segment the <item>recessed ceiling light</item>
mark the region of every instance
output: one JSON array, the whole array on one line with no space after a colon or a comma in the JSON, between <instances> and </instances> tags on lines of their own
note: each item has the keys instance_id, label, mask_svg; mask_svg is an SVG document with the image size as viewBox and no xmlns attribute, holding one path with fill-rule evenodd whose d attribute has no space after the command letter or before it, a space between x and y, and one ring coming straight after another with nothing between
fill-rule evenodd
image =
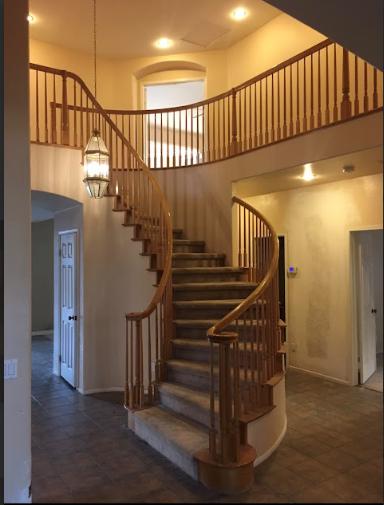
<instances>
[{"instance_id":1,"label":"recessed ceiling light","mask_svg":"<svg viewBox=\"0 0 384 505\"><path fill-rule=\"evenodd\" d=\"M233 10L232 11L230 15L231 18L236 21L241 21L245 19L248 15L249 14L247 9L243 7L238 7Z\"/></svg>"},{"instance_id":2,"label":"recessed ceiling light","mask_svg":"<svg viewBox=\"0 0 384 505\"><path fill-rule=\"evenodd\" d=\"M155 46L160 49L165 49L169 48L173 45L173 41L172 40L168 38L163 37L158 39L155 42Z\"/></svg>"},{"instance_id":3,"label":"recessed ceiling light","mask_svg":"<svg viewBox=\"0 0 384 505\"><path fill-rule=\"evenodd\" d=\"M306 181L310 181L314 179L316 176L313 174L312 169L312 165L309 163L304 165L304 170L303 174L301 178Z\"/></svg>"},{"instance_id":4,"label":"recessed ceiling light","mask_svg":"<svg viewBox=\"0 0 384 505\"><path fill-rule=\"evenodd\" d=\"M27 20L29 23L33 23L35 22L35 18L32 14L28 14L27 16Z\"/></svg>"}]
</instances>

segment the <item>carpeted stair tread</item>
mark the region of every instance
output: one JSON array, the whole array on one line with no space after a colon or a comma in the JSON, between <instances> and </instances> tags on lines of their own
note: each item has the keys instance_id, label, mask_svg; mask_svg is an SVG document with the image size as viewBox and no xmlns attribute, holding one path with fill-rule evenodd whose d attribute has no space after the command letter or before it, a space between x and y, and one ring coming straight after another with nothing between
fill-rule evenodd
<instances>
[{"instance_id":1,"label":"carpeted stair tread","mask_svg":"<svg viewBox=\"0 0 384 505\"><path fill-rule=\"evenodd\" d=\"M255 289L258 284L254 283L240 281L234 281L230 282L207 282L185 283L181 283L173 285L173 289L177 291L190 290L195 290L197 291L202 289L209 290L215 290L220 289L224 290L229 289L244 289L244 290L253 288Z\"/></svg>"},{"instance_id":2,"label":"carpeted stair tread","mask_svg":"<svg viewBox=\"0 0 384 505\"><path fill-rule=\"evenodd\" d=\"M172 270L173 274L192 273L208 273L206 274L215 273L243 273L247 270L243 268L225 266L223 267L193 267L173 268Z\"/></svg>"},{"instance_id":3,"label":"carpeted stair tread","mask_svg":"<svg viewBox=\"0 0 384 505\"><path fill-rule=\"evenodd\" d=\"M135 433L141 438L158 451L173 462L194 479L198 480L197 465L193 455L198 451L208 447L208 436L205 428L176 415L163 407L153 407L134 412Z\"/></svg>"}]
</instances>

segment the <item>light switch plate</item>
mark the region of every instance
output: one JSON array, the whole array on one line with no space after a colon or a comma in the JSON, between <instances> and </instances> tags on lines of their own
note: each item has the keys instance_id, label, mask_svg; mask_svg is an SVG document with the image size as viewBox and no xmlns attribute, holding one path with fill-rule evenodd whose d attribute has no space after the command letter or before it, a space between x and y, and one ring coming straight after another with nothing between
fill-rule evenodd
<instances>
[{"instance_id":1,"label":"light switch plate","mask_svg":"<svg viewBox=\"0 0 384 505\"><path fill-rule=\"evenodd\" d=\"M17 370L18 360L16 359L10 359L8 360L4 360L4 378L5 380L10 379L16 379L17 377Z\"/></svg>"}]
</instances>

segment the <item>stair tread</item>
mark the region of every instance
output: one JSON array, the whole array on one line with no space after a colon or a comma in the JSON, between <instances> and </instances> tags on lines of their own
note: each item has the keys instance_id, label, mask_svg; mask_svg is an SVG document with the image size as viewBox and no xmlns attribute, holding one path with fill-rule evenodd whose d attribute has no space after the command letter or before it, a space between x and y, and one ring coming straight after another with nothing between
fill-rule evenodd
<instances>
[{"instance_id":1,"label":"stair tread","mask_svg":"<svg viewBox=\"0 0 384 505\"><path fill-rule=\"evenodd\" d=\"M191 349L191 348L200 349L208 349L210 344L207 338L203 339L195 338L191 339L187 338L175 338L171 340L172 345L180 347L185 347ZM249 342L243 342L239 341L239 350L249 349L249 351L257 348L257 344ZM284 345L276 352L286 353L286 348ZM259 345L259 349L262 349L263 346L261 342Z\"/></svg>"},{"instance_id":2,"label":"stair tread","mask_svg":"<svg viewBox=\"0 0 384 505\"><path fill-rule=\"evenodd\" d=\"M189 360L181 359L173 359L167 360L167 365L179 369L186 373L189 372L206 376L206 375L210 375L210 363L206 362L198 362ZM276 372L271 378L267 380L265 384L270 385L275 385L285 376L284 372ZM242 368L240 368L240 380L244 379L245 370ZM216 376L218 372L218 366L214 366L213 369ZM255 379L257 383L257 373L255 373Z\"/></svg>"},{"instance_id":3,"label":"stair tread","mask_svg":"<svg viewBox=\"0 0 384 505\"><path fill-rule=\"evenodd\" d=\"M209 408L210 404L210 396L209 392L201 391L193 389L183 385L170 382L162 382L159 386L159 390L175 396L182 397L188 401L192 403L196 403L205 408Z\"/></svg>"},{"instance_id":4,"label":"stair tread","mask_svg":"<svg viewBox=\"0 0 384 505\"><path fill-rule=\"evenodd\" d=\"M239 305L245 299L217 299L213 300L209 299L202 300L181 300L173 301L173 305L180 308L185 307L183 308L208 307L230 307ZM265 303L265 300L258 299L253 303L258 304Z\"/></svg>"},{"instance_id":5,"label":"stair tread","mask_svg":"<svg viewBox=\"0 0 384 505\"><path fill-rule=\"evenodd\" d=\"M180 239L173 239L173 243L177 245L205 245L205 241L196 240Z\"/></svg>"},{"instance_id":6,"label":"stair tread","mask_svg":"<svg viewBox=\"0 0 384 505\"><path fill-rule=\"evenodd\" d=\"M172 257L178 259L206 259L219 258L221 259L225 257L225 254L202 252L173 252Z\"/></svg>"},{"instance_id":7,"label":"stair tread","mask_svg":"<svg viewBox=\"0 0 384 505\"><path fill-rule=\"evenodd\" d=\"M168 443L175 445L183 451L192 455L200 449L206 448L208 443L207 432L203 426L199 426L194 422L190 422L174 413L163 407L157 406L135 412L135 417L139 418L141 421L155 429L158 433L166 439Z\"/></svg>"},{"instance_id":8,"label":"stair tread","mask_svg":"<svg viewBox=\"0 0 384 505\"><path fill-rule=\"evenodd\" d=\"M172 268L172 272L177 274L184 273L223 273L227 272L236 273L242 273L247 270L244 268L242 268L225 266L223 267L180 267Z\"/></svg>"},{"instance_id":9,"label":"stair tread","mask_svg":"<svg viewBox=\"0 0 384 505\"><path fill-rule=\"evenodd\" d=\"M258 284L257 283L253 283L241 281L233 281L231 282L211 282L181 283L173 285L173 289L177 291L182 290L198 290L202 289L207 290L224 289L237 289L256 288Z\"/></svg>"},{"instance_id":10,"label":"stair tread","mask_svg":"<svg viewBox=\"0 0 384 505\"><path fill-rule=\"evenodd\" d=\"M207 417L206 422L208 427L210 420L210 393L204 391L196 390L190 387L180 384L169 382L164 382L160 384L159 389L160 393L162 393L180 400L191 405L193 412L196 412L196 408L199 408L207 412ZM241 415L241 420L247 421L248 419L253 420L257 419L270 412L275 407L272 405L260 405L259 407L245 415ZM218 414L219 406L217 400L215 403L215 413ZM217 394L215 394L216 400L217 398Z\"/></svg>"}]
</instances>

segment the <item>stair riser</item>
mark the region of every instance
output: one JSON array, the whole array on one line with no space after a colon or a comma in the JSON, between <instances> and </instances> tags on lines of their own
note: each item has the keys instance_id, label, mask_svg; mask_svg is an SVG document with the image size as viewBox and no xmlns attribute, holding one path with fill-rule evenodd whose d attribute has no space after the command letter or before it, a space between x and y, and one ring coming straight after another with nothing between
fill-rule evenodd
<instances>
[{"instance_id":1,"label":"stair riser","mask_svg":"<svg viewBox=\"0 0 384 505\"><path fill-rule=\"evenodd\" d=\"M177 359L183 359L193 361L204 362L208 362L210 359L210 354L209 349L197 349L181 347L176 346L172 346L173 351L172 356Z\"/></svg>"},{"instance_id":2,"label":"stair riser","mask_svg":"<svg viewBox=\"0 0 384 505\"><path fill-rule=\"evenodd\" d=\"M184 268L207 267L220 267L225 266L224 258L211 258L207 259L199 258L194 259L192 258L173 258L172 262L172 266L176 268Z\"/></svg>"},{"instance_id":3,"label":"stair riser","mask_svg":"<svg viewBox=\"0 0 384 505\"><path fill-rule=\"evenodd\" d=\"M167 380L171 382L175 382L192 388L197 390L206 392L210 390L210 380L208 375L203 375L191 373L190 370L180 370L178 367L177 369L167 365ZM217 379L215 382L215 393L218 389Z\"/></svg>"},{"instance_id":4,"label":"stair riser","mask_svg":"<svg viewBox=\"0 0 384 505\"><path fill-rule=\"evenodd\" d=\"M173 352L173 357L177 359L183 359L191 361L202 362L210 362L210 352L209 348L201 348L183 347L174 345L172 346ZM245 367L250 368L252 361L252 354L250 350L245 352L240 350L239 353L239 363L240 367ZM214 362L217 363L218 361L217 352L214 352ZM278 360L280 364L280 360ZM279 369L281 369L280 365Z\"/></svg>"},{"instance_id":5,"label":"stair riser","mask_svg":"<svg viewBox=\"0 0 384 505\"><path fill-rule=\"evenodd\" d=\"M179 290L174 290L173 294L173 298L175 301L202 300L213 300L236 299L244 299L253 292L254 288L232 289L224 288L213 289L215 290L207 289L201 289L197 290L193 289Z\"/></svg>"},{"instance_id":6,"label":"stair riser","mask_svg":"<svg viewBox=\"0 0 384 505\"><path fill-rule=\"evenodd\" d=\"M173 382L201 391L207 392L210 391L210 379L209 374L201 374L193 373L189 370L182 370L177 367L173 367L168 364L167 369L167 380ZM273 402L273 386L272 386L266 384L262 386L261 393L261 405L271 405ZM215 374L214 387L214 392L218 394L218 378ZM240 387L244 394L249 386L246 386L242 380L240 380Z\"/></svg>"},{"instance_id":7,"label":"stair riser","mask_svg":"<svg viewBox=\"0 0 384 505\"><path fill-rule=\"evenodd\" d=\"M195 244L187 245L175 244L174 242L173 247L173 252L176 253L202 253L206 250L204 244Z\"/></svg>"},{"instance_id":8,"label":"stair riser","mask_svg":"<svg viewBox=\"0 0 384 505\"><path fill-rule=\"evenodd\" d=\"M227 273L189 273L173 274L173 283L175 284L179 283L198 282L230 282L246 280L244 274L238 273L229 272Z\"/></svg>"},{"instance_id":9,"label":"stair riser","mask_svg":"<svg viewBox=\"0 0 384 505\"><path fill-rule=\"evenodd\" d=\"M236 306L230 307L217 307L219 306L208 307L194 308L190 307L186 308L182 308L174 306L174 315L175 319L189 319L191 320L195 319L202 320L221 319L231 311Z\"/></svg>"},{"instance_id":10,"label":"stair riser","mask_svg":"<svg viewBox=\"0 0 384 505\"><path fill-rule=\"evenodd\" d=\"M188 402L177 396L162 392L160 388L159 395L161 404L175 412L193 420L207 427L211 426L210 425L210 413L209 408L205 409L199 405L194 404L189 404ZM218 423L218 417L216 414L216 423Z\"/></svg>"},{"instance_id":11,"label":"stair riser","mask_svg":"<svg viewBox=\"0 0 384 505\"><path fill-rule=\"evenodd\" d=\"M209 328L203 327L183 327L175 325L174 336L176 338L180 338L203 339L207 339L207 332ZM238 329L239 336L239 340L242 341L245 330L241 328ZM231 331L236 331L236 327L232 327L228 329ZM212 323L212 327L213 325L215 323Z\"/></svg>"},{"instance_id":12,"label":"stair riser","mask_svg":"<svg viewBox=\"0 0 384 505\"><path fill-rule=\"evenodd\" d=\"M183 231L181 230L173 230L173 239L182 239L183 237Z\"/></svg>"}]
</instances>

